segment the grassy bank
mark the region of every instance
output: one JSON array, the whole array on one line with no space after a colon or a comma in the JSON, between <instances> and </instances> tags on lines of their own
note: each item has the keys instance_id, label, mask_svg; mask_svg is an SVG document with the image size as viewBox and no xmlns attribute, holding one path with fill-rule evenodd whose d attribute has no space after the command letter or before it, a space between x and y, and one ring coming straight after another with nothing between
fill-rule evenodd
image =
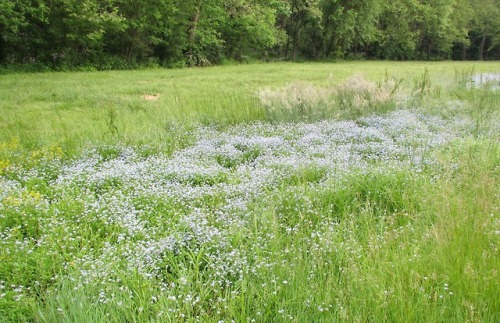
<instances>
[{"instance_id":1,"label":"grassy bank","mask_svg":"<svg viewBox=\"0 0 500 323\"><path fill-rule=\"evenodd\" d=\"M499 73L499 64L365 62L361 63L248 65L197 69L91 73L65 73L2 76L1 83L0 202L0 321L70 322L143 321L330 322L335 321L494 322L499 320L498 280L500 229L499 208L499 93L492 84L479 88L468 87L468 76L481 72Z\"/></svg>"}]
</instances>

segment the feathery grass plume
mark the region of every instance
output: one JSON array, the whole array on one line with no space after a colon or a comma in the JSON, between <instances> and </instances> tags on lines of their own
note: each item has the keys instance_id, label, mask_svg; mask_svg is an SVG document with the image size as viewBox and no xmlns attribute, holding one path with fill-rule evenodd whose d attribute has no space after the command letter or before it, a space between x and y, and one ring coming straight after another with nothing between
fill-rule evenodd
<instances>
[{"instance_id":1,"label":"feathery grass plume","mask_svg":"<svg viewBox=\"0 0 500 323\"><path fill-rule=\"evenodd\" d=\"M395 106L395 95L401 84L401 80L397 81L388 78L378 84L368 80L360 74L356 74L340 85L332 85L325 87L303 82L295 82L278 89L265 88L258 91L258 98L266 111L267 119L275 121L313 121L326 118L345 117L351 117L374 112L387 111Z\"/></svg>"},{"instance_id":2,"label":"feathery grass plume","mask_svg":"<svg viewBox=\"0 0 500 323\"><path fill-rule=\"evenodd\" d=\"M266 110L266 115L269 120L281 121L316 120L326 117L331 116L335 110L335 103L332 90L328 88L319 87L309 83L301 82L293 82L282 88L274 90L269 88L261 89L258 93L259 100Z\"/></svg>"},{"instance_id":3,"label":"feathery grass plume","mask_svg":"<svg viewBox=\"0 0 500 323\"><path fill-rule=\"evenodd\" d=\"M356 74L347 79L347 80L336 89L337 99L342 110L348 111L351 117L376 112L387 111L395 106L395 95L402 81L396 81L392 79L386 78L383 82L377 83L368 80L361 74Z\"/></svg>"}]
</instances>

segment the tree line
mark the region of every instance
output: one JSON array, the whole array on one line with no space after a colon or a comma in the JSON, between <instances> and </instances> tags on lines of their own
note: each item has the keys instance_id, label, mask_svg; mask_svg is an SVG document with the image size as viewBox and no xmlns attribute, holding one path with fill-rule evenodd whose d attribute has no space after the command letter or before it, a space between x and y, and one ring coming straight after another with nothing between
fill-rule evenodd
<instances>
[{"instance_id":1,"label":"tree line","mask_svg":"<svg viewBox=\"0 0 500 323\"><path fill-rule=\"evenodd\" d=\"M248 60L253 59L276 60L324 60L342 58L404 60L479 59L500 59L500 6L497 0L237 0L4 0L0 4L0 65L9 66L28 64L60 69L70 69L78 67L91 67L99 69L129 68L141 65L175 66L180 65L201 66L221 63L225 60Z\"/></svg>"}]
</instances>

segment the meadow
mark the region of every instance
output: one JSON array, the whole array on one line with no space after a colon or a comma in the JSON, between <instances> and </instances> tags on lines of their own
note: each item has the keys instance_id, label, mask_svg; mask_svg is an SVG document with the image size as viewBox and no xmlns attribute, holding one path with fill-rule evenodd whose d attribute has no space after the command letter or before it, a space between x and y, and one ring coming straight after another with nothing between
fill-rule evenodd
<instances>
[{"instance_id":1,"label":"meadow","mask_svg":"<svg viewBox=\"0 0 500 323\"><path fill-rule=\"evenodd\" d=\"M339 321L490 322L500 321L499 274L500 211L499 81L471 83L473 76L500 74L499 62L343 62L335 63L272 63L169 70L165 69L101 72L13 74L0 75L0 321L57 322L331 322Z\"/></svg>"}]
</instances>

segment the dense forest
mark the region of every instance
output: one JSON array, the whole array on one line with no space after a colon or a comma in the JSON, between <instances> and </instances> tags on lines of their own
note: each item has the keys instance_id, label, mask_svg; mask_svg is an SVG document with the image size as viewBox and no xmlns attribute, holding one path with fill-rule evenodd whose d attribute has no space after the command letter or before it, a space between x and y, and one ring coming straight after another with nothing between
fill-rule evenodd
<instances>
[{"instance_id":1,"label":"dense forest","mask_svg":"<svg viewBox=\"0 0 500 323\"><path fill-rule=\"evenodd\" d=\"M5 67L26 66L55 69L91 68L100 69L132 68L138 66L203 66L222 63L228 60L244 61L253 59L272 60L384 59L391 60L440 60L444 59L471 60L500 59L500 3L496 0L232 0L1 0L0 5L0 65Z\"/></svg>"}]
</instances>

